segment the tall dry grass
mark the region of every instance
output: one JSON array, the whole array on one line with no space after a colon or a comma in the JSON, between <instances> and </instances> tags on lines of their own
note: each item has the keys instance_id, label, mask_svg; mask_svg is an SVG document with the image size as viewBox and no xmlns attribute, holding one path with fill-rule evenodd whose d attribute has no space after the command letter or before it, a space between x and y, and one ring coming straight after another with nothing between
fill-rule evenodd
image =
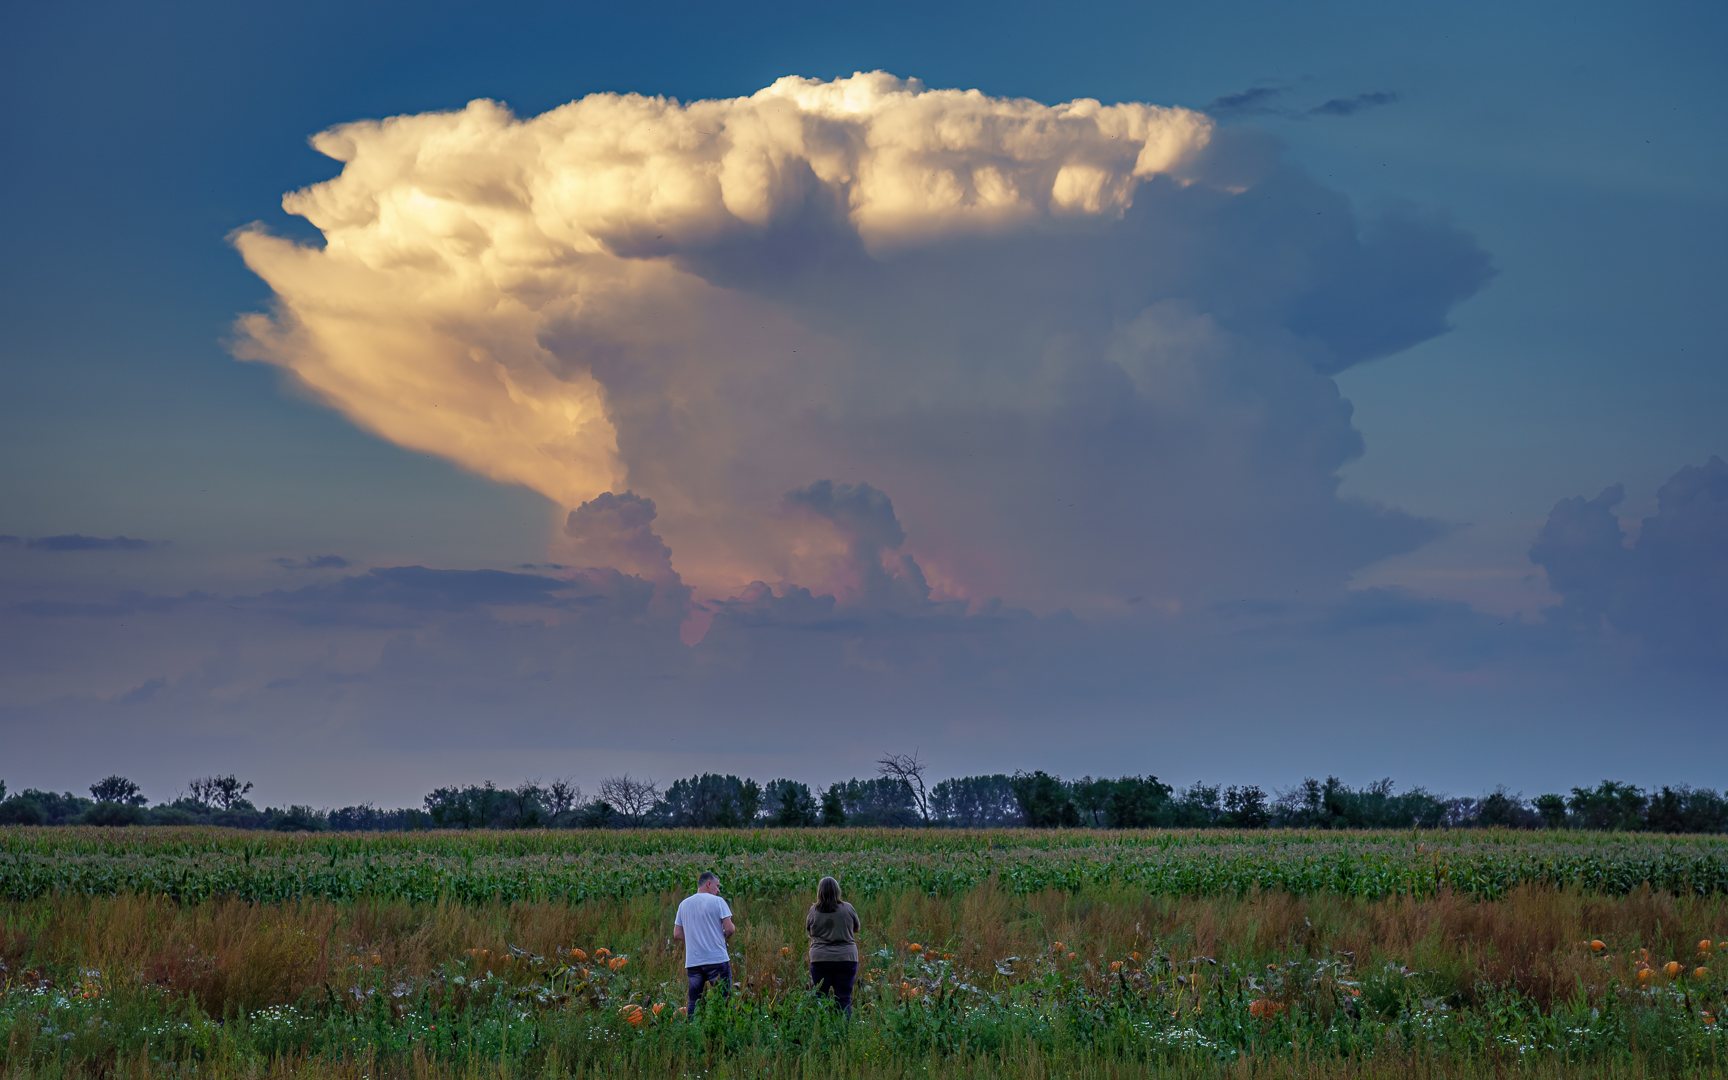
<instances>
[{"instance_id":1,"label":"tall dry grass","mask_svg":"<svg viewBox=\"0 0 1728 1080\"><path fill-rule=\"evenodd\" d=\"M1650 894L1608 899L1527 886L1491 903L1450 896L1373 900L1271 893L1235 898L1156 898L1121 890L1013 895L988 885L951 898L907 893L856 901L865 926L859 940L866 955L915 942L985 976L1002 957L1046 955L1055 942L1100 967L1134 952L1253 965L1302 957L1347 958L1358 973L1391 965L1421 971L1429 989L1469 1005L1485 990L1512 989L1543 1006L1601 992L1609 976L1632 981L1634 961L1698 963L1696 942L1728 936L1728 899ZM192 997L212 1016L296 1002L307 993L376 970L417 978L456 959L486 967L507 967L510 945L546 956L571 946L627 954L634 974L651 982L680 983L683 951L669 937L677 894L580 904L413 905L397 902L253 904L227 899L187 906L154 896L76 897L0 904L0 959L13 975L30 968L49 980L93 968L110 978L140 979ZM800 978L807 899L731 899L740 933L734 941L737 975L748 982L792 984ZM1606 942L1606 959L1579 943L1593 939Z\"/></svg>"}]
</instances>

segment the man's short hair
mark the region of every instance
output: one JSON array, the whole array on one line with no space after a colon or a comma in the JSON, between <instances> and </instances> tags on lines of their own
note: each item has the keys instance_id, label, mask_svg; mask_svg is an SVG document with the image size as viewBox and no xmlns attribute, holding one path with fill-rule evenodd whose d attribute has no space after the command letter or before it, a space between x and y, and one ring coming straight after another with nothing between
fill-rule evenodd
<instances>
[{"instance_id":1,"label":"man's short hair","mask_svg":"<svg viewBox=\"0 0 1728 1080\"><path fill-rule=\"evenodd\" d=\"M718 876L713 872L703 872L699 875L698 884L698 888L710 882L718 882Z\"/></svg>"}]
</instances>

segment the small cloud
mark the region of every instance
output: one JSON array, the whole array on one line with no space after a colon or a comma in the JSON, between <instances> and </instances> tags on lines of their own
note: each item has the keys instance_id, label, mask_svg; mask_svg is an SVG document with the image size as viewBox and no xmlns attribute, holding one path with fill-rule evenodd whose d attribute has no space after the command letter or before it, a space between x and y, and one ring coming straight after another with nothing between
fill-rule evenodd
<instances>
[{"instance_id":1,"label":"small cloud","mask_svg":"<svg viewBox=\"0 0 1728 1080\"><path fill-rule=\"evenodd\" d=\"M271 561L282 568L292 570L330 569L341 569L350 566L350 561L340 556L330 555L308 556L300 560L284 557L275 558Z\"/></svg>"},{"instance_id":2,"label":"small cloud","mask_svg":"<svg viewBox=\"0 0 1728 1080\"><path fill-rule=\"evenodd\" d=\"M136 591L128 591L119 595L112 603L101 603L43 600L29 601L15 605L13 610L25 615L42 618L84 617L89 618L106 618L123 617L138 613L165 614L172 612L184 604L208 601L214 598L197 590L178 596L155 596Z\"/></svg>"},{"instance_id":3,"label":"small cloud","mask_svg":"<svg viewBox=\"0 0 1728 1080\"><path fill-rule=\"evenodd\" d=\"M1286 87L1256 86L1239 92L1220 96L1204 108L1206 112L1216 117L1247 116L1271 116L1293 120L1302 120L1312 116L1350 116L1362 111L1399 101L1398 95L1391 91L1375 91L1331 99L1307 109L1283 106L1277 101L1288 92Z\"/></svg>"},{"instance_id":4,"label":"small cloud","mask_svg":"<svg viewBox=\"0 0 1728 1080\"><path fill-rule=\"evenodd\" d=\"M19 545L23 542L20 537L12 535L0 535L0 546L15 546Z\"/></svg>"},{"instance_id":5,"label":"small cloud","mask_svg":"<svg viewBox=\"0 0 1728 1080\"><path fill-rule=\"evenodd\" d=\"M1393 103L1399 100L1397 93L1387 91L1378 91L1359 94L1352 97L1331 99L1308 110L1309 115L1349 116L1366 109Z\"/></svg>"},{"instance_id":6,"label":"small cloud","mask_svg":"<svg viewBox=\"0 0 1728 1080\"><path fill-rule=\"evenodd\" d=\"M257 597L234 598L238 603L263 605L307 625L402 625L401 613L471 611L482 607L535 605L551 607L580 606L590 598L553 595L584 586L555 578L492 570L439 570L416 566L371 569L366 573L287 591L273 591ZM389 609L399 609L395 615L388 614Z\"/></svg>"},{"instance_id":7,"label":"small cloud","mask_svg":"<svg viewBox=\"0 0 1728 1080\"><path fill-rule=\"evenodd\" d=\"M152 678L140 685L124 693L119 699L122 704L136 704L149 701L161 690L166 686L166 680L162 678Z\"/></svg>"},{"instance_id":8,"label":"small cloud","mask_svg":"<svg viewBox=\"0 0 1728 1080\"><path fill-rule=\"evenodd\" d=\"M520 564L517 569L532 571L561 571L571 569L571 567L561 564L553 563L537 564L530 563L526 564Z\"/></svg>"},{"instance_id":9,"label":"small cloud","mask_svg":"<svg viewBox=\"0 0 1728 1080\"><path fill-rule=\"evenodd\" d=\"M1205 107L1204 111L1215 116L1224 115L1248 115L1281 112L1270 105L1271 100L1285 92L1285 88L1279 87L1256 86L1234 93L1220 96Z\"/></svg>"},{"instance_id":10,"label":"small cloud","mask_svg":"<svg viewBox=\"0 0 1728 1080\"><path fill-rule=\"evenodd\" d=\"M71 534L28 539L25 546L31 549L55 551L122 550L146 550L166 545L167 541L152 541L119 536L109 538L85 536L80 534Z\"/></svg>"}]
</instances>

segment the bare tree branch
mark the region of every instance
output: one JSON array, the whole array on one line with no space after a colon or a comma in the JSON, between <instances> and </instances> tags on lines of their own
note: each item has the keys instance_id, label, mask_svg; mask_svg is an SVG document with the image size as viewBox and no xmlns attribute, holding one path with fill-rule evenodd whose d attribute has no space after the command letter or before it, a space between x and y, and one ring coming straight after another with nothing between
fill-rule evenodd
<instances>
[{"instance_id":1,"label":"bare tree branch","mask_svg":"<svg viewBox=\"0 0 1728 1080\"><path fill-rule=\"evenodd\" d=\"M600 798L613 807L633 827L639 826L660 799L660 793L657 783L650 779L636 779L627 774L617 777L610 777L603 780L600 789Z\"/></svg>"},{"instance_id":2,"label":"bare tree branch","mask_svg":"<svg viewBox=\"0 0 1728 1080\"><path fill-rule=\"evenodd\" d=\"M886 754L877 761L877 768L879 776L905 785L911 793L924 824L929 824L929 800L924 777L927 766L919 757L916 750L911 754Z\"/></svg>"},{"instance_id":3,"label":"bare tree branch","mask_svg":"<svg viewBox=\"0 0 1728 1080\"><path fill-rule=\"evenodd\" d=\"M544 789L549 808L555 816L560 815L583 804L582 790L567 778L557 778Z\"/></svg>"},{"instance_id":4,"label":"bare tree branch","mask_svg":"<svg viewBox=\"0 0 1728 1080\"><path fill-rule=\"evenodd\" d=\"M234 809L254 786L251 782L240 782L233 774L225 776L216 776L192 779L188 785L192 796L196 801L206 806L219 807L224 810Z\"/></svg>"}]
</instances>

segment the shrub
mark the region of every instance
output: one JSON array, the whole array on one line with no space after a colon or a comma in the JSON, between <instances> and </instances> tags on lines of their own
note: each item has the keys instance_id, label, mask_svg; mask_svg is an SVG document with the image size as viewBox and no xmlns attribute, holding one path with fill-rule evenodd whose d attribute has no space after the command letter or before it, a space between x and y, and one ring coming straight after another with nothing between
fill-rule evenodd
<instances>
[{"instance_id":1,"label":"shrub","mask_svg":"<svg viewBox=\"0 0 1728 1080\"><path fill-rule=\"evenodd\" d=\"M38 802L26 796L16 795L0 803L0 825L42 825L47 823L47 815Z\"/></svg>"},{"instance_id":2,"label":"shrub","mask_svg":"<svg viewBox=\"0 0 1728 1080\"><path fill-rule=\"evenodd\" d=\"M114 801L101 801L85 812L82 818L82 824L101 826L127 826L148 824L151 820L151 815L141 807L129 803Z\"/></svg>"}]
</instances>

